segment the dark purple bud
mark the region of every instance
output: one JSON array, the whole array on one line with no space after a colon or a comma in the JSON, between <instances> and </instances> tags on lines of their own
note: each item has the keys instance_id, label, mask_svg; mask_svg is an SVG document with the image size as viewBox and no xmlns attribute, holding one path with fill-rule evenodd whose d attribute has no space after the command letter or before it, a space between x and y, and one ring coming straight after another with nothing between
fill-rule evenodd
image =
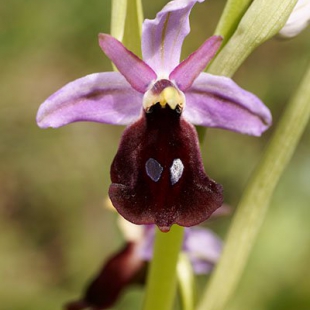
<instances>
[{"instance_id":1,"label":"dark purple bud","mask_svg":"<svg viewBox=\"0 0 310 310\"><path fill-rule=\"evenodd\" d=\"M168 103L164 108L162 103L157 103L144 112L140 119L125 130L117 153L111 167L111 177L112 183L109 190L109 195L114 206L124 218L135 224L155 224L163 231L169 231L171 225L175 223L186 227L196 225L206 220L215 210L221 206L223 201L222 192L222 186L216 183L205 174L200 152L196 129L184 119L178 109L171 109Z\"/></svg>"},{"instance_id":2,"label":"dark purple bud","mask_svg":"<svg viewBox=\"0 0 310 310\"><path fill-rule=\"evenodd\" d=\"M72 302L65 306L65 310L80 310L84 309L95 310L108 309L115 303L121 293L128 285L141 282L140 280L144 278L144 274L146 262L141 259L141 255L139 255L139 244L130 241L122 250L105 262L100 272L90 284L87 288L83 299L78 301Z\"/></svg>"}]
</instances>

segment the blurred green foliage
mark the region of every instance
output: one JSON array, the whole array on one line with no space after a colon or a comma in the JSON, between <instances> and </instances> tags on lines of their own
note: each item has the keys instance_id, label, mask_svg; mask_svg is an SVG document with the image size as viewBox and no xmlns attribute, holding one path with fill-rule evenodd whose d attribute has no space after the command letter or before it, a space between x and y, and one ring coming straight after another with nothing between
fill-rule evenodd
<instances>
[{"instance_id":1,"label":"blurred green foliage","mask_svg":"<svg viewBox=\"0 0 310 310\"><path fill-rule=\"evenodd\" d=\"M42 130L37 127L35 121L36 112L41 102L65 83L90 73L111 70L111 65L98 46L97 37L98 32L109 32L110 18L110 0L71 1L5 0L1 2L0 17L0 88L1 92L0 135L0 308L8 310L59 309L64 302L78 297L85 284L99 268L103 260L120 247L122 239L115 222L116 215L103 208L109 184L109 166L116 151L123 128L91 123L78 123L56 130ZM310 176L310 158L309 154L310 134L308 127L293 159L276 192L268 215L238 291L228 310L269 310L310 309L310 224L309 192ZM272 110L275 126L286 103L297 86L309 59L310 43L310 33L309 28L296 38L288 41L274 39L264 44L251 55L234 77L241 86L257 94ZM202 149L207 173L225 187L225 202L234 207L254 166L258 161L272 129L261 138L248 137L220 130L209 129ZM195 7L191 16L192 32L186 40L183 52L185 57L203 42L214 30L225 0L210 0ZM115 309L137 309L141 303L142 289L135 288L126 293ZM167 1L143 0L145 17L152 19ZM206 224L224 237L230 218ZM204 277L199 283L207 282Z\"/></svg>"}]
</instances>

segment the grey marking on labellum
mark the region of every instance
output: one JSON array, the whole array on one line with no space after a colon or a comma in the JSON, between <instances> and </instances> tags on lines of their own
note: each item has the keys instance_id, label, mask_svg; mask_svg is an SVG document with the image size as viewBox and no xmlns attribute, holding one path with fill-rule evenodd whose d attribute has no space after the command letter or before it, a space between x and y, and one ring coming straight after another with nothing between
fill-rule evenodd
<instances>
[{"instance_id":1,"label":"grey marking on labellum","mask_svg":"<svg viewBox=\"0 0 310 310\"><path fill-rule=\"evenodd\" d=\"M174 159L172 166L170 168L170 175L171 173L170 180L172 185L176 184L179 181L182 176L184 168L184 166L181 160L181 159L177 158L179 159Z\"/></svg>"},{"instance_id":2,"label":"grey marking on labellum","mask_svg":"<svg viewBox=\"0 0 310 310\"><path fill-rule=\"evenodd\" d=\"M146 172L149 177L155 182L158 182L161 176L163 169L163 168L159 163L159 162L152 158L149 158L146 163L145 166Z\"/></svg>"}]
</instances>

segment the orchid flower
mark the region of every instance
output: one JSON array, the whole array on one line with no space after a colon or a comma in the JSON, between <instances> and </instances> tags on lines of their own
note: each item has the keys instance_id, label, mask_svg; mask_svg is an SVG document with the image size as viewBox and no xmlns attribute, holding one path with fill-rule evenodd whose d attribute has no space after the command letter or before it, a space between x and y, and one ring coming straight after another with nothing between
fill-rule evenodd
<instances>
[{"instance_id":1,"label":"orchid flower","mask_svg":"<svg viewBox=\"0 0 310 310\"><path fill-rule=\"evenodd\" d=\"M153 246L155 237L155 225L134 225L124 219L120 219L119 224L125 238L126 242L122 249L113 255L106 261L103 264L102 268L87 287L82 299L68 303L65 308L68 310L75 310L90 309L94 310L107 309L114 305L123 291L131 285L145 283L147 263L152 259ZM211 271L218 260L222 249L222 241L209 229L195 227L185 228L185 237L183 241L183 252L187 254L191 262L195 274L200 275L207 274Z\"/></svg>"},{"instance_id":2,"label":"orchid flower","mask_svg":"<svg viewBox=\"0 0 310 310\"><path fill-rule=\"evenodd\" d=\"M285 38L289 38L293 37L297 35L309 25L310 21L310 1L308 0L298 0L292 12L283 28L280 30L279 35Z\"/></svg>"},{"instance_id":3,"label":"orchid flower","mask_svg":"<svg viewBox=\"0 0 310 310\"><path fill-rule=\"evenodd\" d=\"M202 72L219 48L222 38L218 36L212 36L187 58L180 63L181 49L184 39L190 31L189 22L189 14L194 4L204 0L176 0L170 2L159 12L154 20L145 20L143 24L142 39L142 50L143 60L124 47L123 44L108 34L99 34L99 45L120 72L107 72L91 74L67 84L47 99L40 107L37 116L37 124L43 128L52 127L56 128L76 121L89 121L119 125L129 125L124 132L118 150L111 167L111 185L108 193L114 206L121 215L129 221L136 224L155 224L163 231L168 231L173 223L186 227L198 224L207 219L223 202L222 187L205 174L196 131L193 125L221 128L245 134L260 136L271 124L271 113L256 96L242 89L229 78Z\"/></svg>"}]
</instances>

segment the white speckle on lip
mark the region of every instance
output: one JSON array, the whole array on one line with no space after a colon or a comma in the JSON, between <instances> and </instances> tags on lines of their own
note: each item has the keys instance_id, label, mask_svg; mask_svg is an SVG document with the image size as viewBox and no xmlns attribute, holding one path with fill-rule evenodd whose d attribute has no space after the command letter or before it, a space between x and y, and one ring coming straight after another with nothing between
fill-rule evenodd
<instances>
[{"instance_id":1,"label":"white speckle on lip","mask_svg":"<svg viewBox=\"0 0 310 310\"><path fill-rule=\"evenodd\" d=\"M180 179L182 176L184 168L184 166L181 160L181 159L177 158L179 159L174 159L172 166L170 167L170 171L171 177L170 175L171 184L173 185L177 183Z\"/></svg>"}]
</instances>

